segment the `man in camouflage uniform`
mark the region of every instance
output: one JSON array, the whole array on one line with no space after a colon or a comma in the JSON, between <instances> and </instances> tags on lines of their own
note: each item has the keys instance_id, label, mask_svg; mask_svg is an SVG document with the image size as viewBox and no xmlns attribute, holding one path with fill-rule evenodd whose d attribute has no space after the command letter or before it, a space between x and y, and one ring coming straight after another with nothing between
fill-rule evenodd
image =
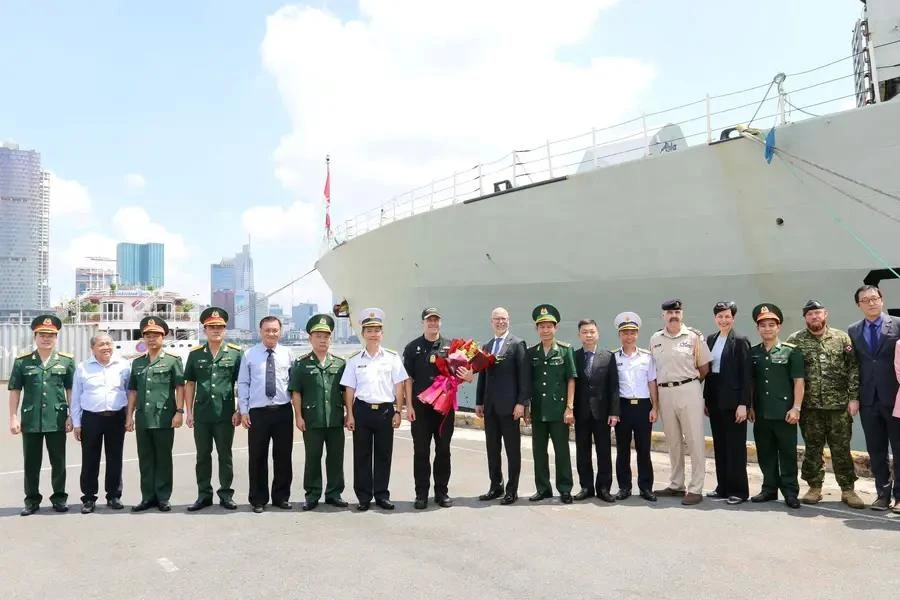
<instances>
[{"instance_id":1,"label":"man in camouflage uniform","mask_svg":"<svg viewBox=\"0 0 900 600\"><path fill-rule=\"evenodd\" d=\"M821 491L825 473L823 453L826 442L831 452L833 470L837 481L842 490L842 502L853 508L863 508L864 504L854 490L856 476L850 450L850 441L852 433L852 418L858 409L859 383L859 371L851 340L846 332L829 327L827 323L828 311L821 302L810 299L802 309L807 328L793 333L786 342L795 345L804 356L805 372L805 394L800 421L800 427L806 446L800 476L809 484L809 490L802 499L802 503L815 504L822 500Z\"/></svg>"}]
</instances>

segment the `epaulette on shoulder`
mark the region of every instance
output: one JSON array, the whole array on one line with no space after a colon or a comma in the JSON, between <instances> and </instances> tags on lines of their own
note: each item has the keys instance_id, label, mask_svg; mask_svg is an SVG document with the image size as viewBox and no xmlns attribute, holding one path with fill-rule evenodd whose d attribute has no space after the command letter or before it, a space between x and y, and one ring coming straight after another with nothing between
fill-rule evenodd
<instances>
[{"instance_id":1,"label":"epaulette on shoulder","mask_svg":"<svg viewBox=\"0 0 900 600\"><path fill-rule=\"evenodd\" d=\"M781 342L781 345L791 348L795 348L798 347L794 344L785 342Z\"/></svg>"},{"instance_id":2,"label":"epaulette on shoulder","mask_svg":"<svg viewBox=\"0 0 900 600\"><path fill-rule=\"evenodd\" d=\"M26 352L21 354L17 356L17 359L23 359L29 357L31 354L32 356L33 351L28 351Z\"/></svg>"},{"instance_id":3,"label":"epaulette on shoulder","mask_svg":"<svg viewBox=\"0 0 900 600\"><path fill-rule=\"evenodd\" d=\"M536 350L540 347L541 343L539 342L534 345L527 348L530 350Z\"/></svg>"},{"instance_id":4,"label":"epaulette on shoulder","mask_svg":"<svg viewBox=\"0 0 900 600\"><path fill-rule=\"evenodd\" d=\"M640 348L637 348L638 352L648 354L652 354L652 352L650 350L642 348L638 347Z\"/></svg>"},{"instance_id":5,"label":"epaulette on shoulder","mask_svg":"<svg viewBox=\"0 0 900 600\"><path fill-rule=\"evenodd\" d=\"M394 350L389 348L383 347L384 350L389 353L394 354L398 354L397 351Z\"/></svg>"},{"instance_id":6,"label":"epaulette on shoulder","mask_svg":"<svg viewBox=\"0 0 900 600\"><path fill-rule=\"evenodd\" d=\"M204 345L200 345L193 348L192 348L190 352L194 352L198 351L203 350L205 346Z\"/></svg>"},{"instance_id":7,"label":"epaulette on shoulder","mask_svg":"<svg viewBox=\"0 0 900 600\"><path fill-rule=\"evenodd\" d=\"M357 350L357 351L348 356L347 359L353 358L354 357L362 353L362 350Z\"/></svg>"},{"instance_id":8,"label":"epaulette on shoulder","mask_svg":"<svg viewBox=\"0 0 900 600\"><path fill-rule=\"evenodd\" d=\"M242 350L242 347L236 344L232 343L227 343L226 346L233 349L240 351Z\"/></svg>"},{"instance_id":9,"label":"epaulette on shoulder","mask_svg":"<svg viewBox=\"0 0 900 600\"><path fill-rule=\"evenodd\" d=\"M181 359L181 357L177 354L169 352L168 353L167 351L163 353L171 357Z\"/></svg>"},{"instance_id":10,"label":"epaulette on shoulder","mask_svg":"<svg viewBox=\"0 0 900 600\"><path fill-rule=\"evenodd\" d=\"M688 326L687 329L692 332L696 334L702 338L704 336L703 332L695 328Z\"/></svg>"},{"instance_id":11,"label":"epaulette on shoulder","mask_svg":"<svg viewBox=\"0 0 900 600\"><path fill-rule=\"evenodd\" d=\"M295 358L296 362L299 362L308 358L313 355L312 351L309 352L300 356L296 359Z\"/></svg>"},{"instance_id":12,"label":"epaulette on shoulder","mask_svg":"<svg viewBox=\"0 0 900 600\"><path fill-rule=\"evenodd\" d=\"M58 355L67 358L74 359L74 355L71 353L60 351L58 351Z\"/></svg>"},{"instance_id":13,"label":"epaulette on shoulder","mask_svg":"<svg viewBox=\"0 0 900 600\"><path fill-rule=\"evenodd\" d=\"M571 347L571 344L566 342L558 341L557 340L557 344L562 347L567 348Z\"/></svg>"}]
</instances>

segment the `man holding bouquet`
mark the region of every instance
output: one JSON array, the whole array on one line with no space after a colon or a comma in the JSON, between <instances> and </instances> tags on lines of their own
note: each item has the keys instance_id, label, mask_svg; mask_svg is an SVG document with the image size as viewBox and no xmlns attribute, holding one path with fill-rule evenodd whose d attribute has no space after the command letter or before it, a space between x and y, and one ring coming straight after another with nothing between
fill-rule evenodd
<instances>
[{"instance_id":1,"label":"man holding bouquet","mask_svg":"<svg viewBox=\"0 0 900 600\"><path fill-rule=\"evenodd\" d=\"M541 342L527 349L532 371L533 392L530 413L526 415L526 423L531 422L536 491L529 499L533 502L552 497L549 468L548 441L552 440L555 455L556 483L561 502L571 504L573 482L569 444L569 426L574 423L574 402L576 371L573 351L571 345L555 340L561 314L553 305L543 304L535 308L532 315Z\"/></svg>"},{"instance_id":2,"label":"man holding bouquet","mask_svg":"<svg viewBox=\"0 0 900 600\"><path fill-rule=\"evenodd\" d=\"M447 359L448 341L441 334L441 315L437 308L429 307L422 310L423 335L411 341L403 351L403 365L409 377L405 382L407 418L410 422L414 453L415 508L421 510L427 507L432 469L430 462L431 443L433 438L435 447L433 467L434 483L434 500L441 507L450 507L453 503L448 494L448 485L451 471L450 444L454 428L455 410L442 414L432 406L421 401L419 395L428 389L440 373L437 364L439 358ZM464 381L472 381L471 371L461 366L456 375Z\"/></svg>"}]
</instances>

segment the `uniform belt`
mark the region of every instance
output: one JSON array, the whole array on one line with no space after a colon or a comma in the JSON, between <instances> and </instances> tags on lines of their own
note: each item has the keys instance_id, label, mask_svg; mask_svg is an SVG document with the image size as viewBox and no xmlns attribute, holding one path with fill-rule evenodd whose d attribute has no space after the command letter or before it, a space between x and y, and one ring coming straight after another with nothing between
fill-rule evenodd
<instances>
[{"instance_id":1,"label":"uniform belt","mask_svg":"<svg viewBox=\"0 0 900 600\"><path fill-rule=\"evenodd\" d=\"M289 403L284 403L282 404L276 404L257 407L252 408L251 410L261 409L274 410L282 408L286 406L289 406Z\"/></svg>"},{"instance_id":2,"label":"uniform belt","mask_svg":"<svg viewBox=\"0 0 900 600\"><path fill-rule=\"evenodd\" d=\"M697 378L691 378L683 380L673 382L661 383L657 384L661 387L669 388L670 387L677 387L697 380Z\"/></svg>"},{"instance_id":3,"label":"uniform belt","mask_svg":"<svg viewBox=\"0 0 900 600\"><path fill-rule=\"evenodd\" d=\"M378 410L384 407L389 405L393 406L394 402L374 403L369 403L365 401L355 397L355 401L364 404L368 405L372 410Z\"/></svg>"},{"instance_id":4,"label":"uniform belt","mask_svg":"<svg viewBox=\"0 0 900 600\"><path fill-rule=\"evenodd\" d=\"M98 411L88 411L86 410L82 412L93 414L91 415L104 416L106 417L111 416L115 416L121 414L125 410L124 406L123 408L118 410Z\"/></svg>"},{"instance_id":5,"label":"uniform belt","mask_svg":"<svg viewBox=\"0 0 900 600\"><path fill-rule=\"evenodd\" d=\"M640 398L634 397L636 398L623 398L621 399L627 401L632 405L637 405L642 400L650 400L650 398Z\"/></svg>"}]
</instances>

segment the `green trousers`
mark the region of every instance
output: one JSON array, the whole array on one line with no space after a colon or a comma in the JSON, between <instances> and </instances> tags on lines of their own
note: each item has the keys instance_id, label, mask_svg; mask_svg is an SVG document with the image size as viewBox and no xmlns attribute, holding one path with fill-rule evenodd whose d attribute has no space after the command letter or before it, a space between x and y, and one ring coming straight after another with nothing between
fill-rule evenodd
<instances>
[{"instance_id":1,"label":"green trousers","mask_svg":"<svg viewBox=\"0 0 900 600\"><path fill-rule=\"evenodd\" d=\"M805 444L804 458L801 467L801 477L812 487L821 488L825 477L824 446L828 444L831 454L831 460L835 478L842 490L853 490L857 477L851 453L850 444L852 433L852 418L846 409L812 409L803 409L800 419L800 428Z\"/></svg>"},{"instance_id":2,"label":"green trousers","mask_svg":"<svg viewBox=\"0 0 900 600\"><path fill-rule=\"evenodd\" d=\"M172 451L174 440L174 428L162 428L160 429L136 429L136 437L138 456L142 502L168 502L172 494L173 476Z\"/></svg>"},{"instance_id":3,"label":"green trousers","mask_svg":"<svg viewBox=\"0 0 900 600\"><path fill-rule=\"evenodd\" d=\"M763 475L762 493L776 493L780 490L784 498L797 498L799 491L797 455L797 424L791 425L783 420L773 419L757 419L753 427L753 433L756 446L758 463Z\"/></svg>"},{"instance_id":4,"label":"green trousers","mask_svg":"<svg viewBox=\"0 0 900 600\"><path fill-rule=\"evenodd\" d=\"M53 493L50 497L52 504L65 504L69 495L65 492L66 476L66 432L36 433L23 433L24 483L25 505L29 507L38 507L43 499L39 491L40 476L43 454L43 447L45 443L51 466L51 485Z\"/></svg>"},{"instance_id":5,"label":"green trousers","mask_svg":"<svg viewBox=\"0 0 900 600\"><path fill-rule=\"evenodd\" d=\"M556 483L557 490L561 494L570 494L573 487L573 480L569 447L569 426L563 422L551 422L533 421L532 426L532 442L536 491L543 494L552 494L550 479L548 447L548 440L552 440L555 455Z\"/></svg>"},{"instance_id":6,"label":"green trousers","mask_svg":"<svg viewBox=\"0 0 900 600\"><path fill-rule=\"evenodd\" d=\"M218 466L219 488L217 493L221 501L233 500L234 491L231 487L233 480L233 467L232 446L234 435L234 427L230 420L226 422L212 423L194 423L193 432L197 452L195 470L198 489L198 500L212 500L213 492L211 483L212 471L212 451L214 442L218 459Z\"/></svg>"},{"instance_id":7,"label":"green trousers","mask_svg":"<svg viewBox=\"0 0 900 600\"><path fill-rule=\"evenodd\" d=\"M303 434L305 453L304 478L303 482L306 500L311 501L318 501L322 493L322 457L324 448L326 456L325 460L327 480L327 487L325 491L326 500L340 498L345 486L343 469L345 440L343 428L337 425L336 427L308 428Z\"/></svg>"}]
</instances>

